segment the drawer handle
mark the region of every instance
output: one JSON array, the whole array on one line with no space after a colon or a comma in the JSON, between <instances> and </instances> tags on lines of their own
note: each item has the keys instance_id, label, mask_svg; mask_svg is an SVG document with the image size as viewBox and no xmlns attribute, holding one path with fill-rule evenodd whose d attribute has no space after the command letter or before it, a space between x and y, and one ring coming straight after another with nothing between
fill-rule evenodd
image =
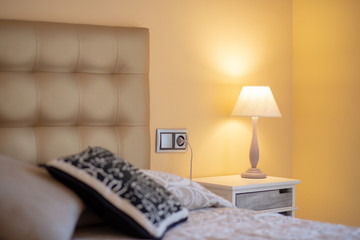
<instances>
[{"instance_id":1,"label":"drawer handle","mask_svg":"<svg viewBox=\"0 0 360 240\"><path fill-rule=\"evenodd\" d=\"M279 194L291 193L291 189L279 189Z\"/></svg>"}]
</instances>

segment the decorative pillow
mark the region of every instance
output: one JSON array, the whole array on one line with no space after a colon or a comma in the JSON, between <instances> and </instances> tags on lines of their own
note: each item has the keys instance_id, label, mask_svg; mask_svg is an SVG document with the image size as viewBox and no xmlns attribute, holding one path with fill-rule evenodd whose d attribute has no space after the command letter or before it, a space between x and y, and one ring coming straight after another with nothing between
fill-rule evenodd
<instances>
[{"instance_id":1,"label":"decorative pillow","mask_svg":"<svg viewBox=\"0 0 360 240\"><path fill-rule=\"evenodd\" d=\"M188 215L187 209L183 208L175 196L144 174L138 169L106 149L99 147L89 147L81 153L53 160L47 164L48 171L56 178L61 181L76 192L92 210L108 221L127 233L140 237L151 238L161 238L166 231L177 224L186 220Z\"/></svg>"},{"instance_id":2,"label":"decorative pillow","mask_svg":"<svg viewBox=\"0 0 360 240\"><path fill-rule=\"evenodd\" d=\"M234 207L232 203L225 199L209 191L199 184L188 179L183 177L168 173L157 171L144 169L143 172L164 187L178 198L182 205L190 210L211 207Z\"/></svg>"},{"instance_id":3,"label":"decorative pillow","mask_svg":"<svg viewBox=\"0 0 360 240\"><path fill-rule=\"evenodd\" d=\"M58 240L71 239L78 219L84 207L84 205L80 198L72 191L54 179L45 169L1 155L0 156L0 235L0 239L17 239Z\"/></svg>"}]
</instances>

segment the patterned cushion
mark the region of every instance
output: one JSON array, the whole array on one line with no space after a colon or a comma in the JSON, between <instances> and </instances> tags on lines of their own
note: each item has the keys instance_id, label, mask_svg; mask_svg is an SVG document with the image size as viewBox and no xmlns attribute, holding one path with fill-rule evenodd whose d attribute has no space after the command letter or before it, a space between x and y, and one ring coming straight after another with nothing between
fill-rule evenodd
<instances>
[{"instance_id":1,"label":"patterned cushion","mask_svg":"<svg viewBox=\"0 0 360 240\"><path fill-rule=\"evenodd\" d=\"M198 183L194 182L187 178L172 174L158 171L144 169L143 172L164 187L173 194L177 197L182 205L190 210L205 208L210 207L235 207L232 203L225 199L213 193L206 189Z\"/></svg>"},{"instance_id":2,"label":"patterned cushion","mask_svg":"<svg viewBox=\"0 0 360 240\"><path fill-rule=\"evenodd\" d=\"M154 238L161 238L166 231L171 227L186 220L188 215L187 209L183 208L175 196L170 193L163 187L145 175L138 169L106 149L99 147L90 147L81 153L53 160L47 164L47 170L56 178L71 188L83 199L86 204L102 217L115 225L122 230L137 237Z\"/></svg>"}]
</instances>

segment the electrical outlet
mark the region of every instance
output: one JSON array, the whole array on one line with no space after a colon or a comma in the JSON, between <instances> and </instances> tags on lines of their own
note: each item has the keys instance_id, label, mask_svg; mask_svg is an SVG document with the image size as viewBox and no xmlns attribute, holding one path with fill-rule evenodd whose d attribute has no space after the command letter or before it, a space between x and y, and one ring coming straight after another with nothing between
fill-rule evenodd
<instances>
[{"instance_id":1,"label":"electrical outlet","mask_svg":"<svg viewBox=\"0 0 360 240\"><path fill-rule=\"evenodd\" d=\"M157 137L156 152L185 152L187 149L187 143L186 145L187 137L187 129L157 129Z\"/></svg>"},{"instance_id":2,"label":"electrical outlet","mask_svg":"<svg viewBox=\"0 0 360 240\"><path fill-rule=\"evenodd\" d=\"M175 136L175 145L174 143L175 149L181 149L186 148L187 134L188 133L176 133Z\"/></svg>"}]
</instances>

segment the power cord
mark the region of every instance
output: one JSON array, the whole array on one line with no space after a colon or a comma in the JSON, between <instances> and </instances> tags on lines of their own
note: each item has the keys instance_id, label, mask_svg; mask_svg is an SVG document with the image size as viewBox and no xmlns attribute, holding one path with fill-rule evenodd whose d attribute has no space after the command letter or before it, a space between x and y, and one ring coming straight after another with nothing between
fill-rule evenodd
<instances>
[{"instance_id":1,"label":"power cord","mask_svg":"<svg viewBox=\"0 0 360 240\"><path fill-rule=\"evenodd\" d=\"M180 146L184 145L184 144L189 146L191 153L190 169L190 179L192 182L192 166L193 156L193 152L192 148L190 144L183 136L179 136L176 140L177 144Z\"/></svg>"}]
</instances>

